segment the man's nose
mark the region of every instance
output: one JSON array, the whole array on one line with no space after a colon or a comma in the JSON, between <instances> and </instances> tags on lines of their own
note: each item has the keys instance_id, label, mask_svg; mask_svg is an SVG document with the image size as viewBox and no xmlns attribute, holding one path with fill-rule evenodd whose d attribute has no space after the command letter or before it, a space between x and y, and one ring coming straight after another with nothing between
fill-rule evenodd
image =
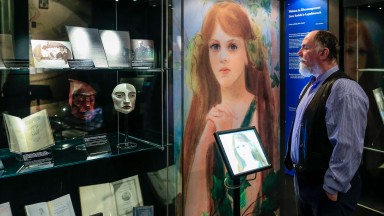
<instances>
[{"instance_id":1,"label":"man's nose","mask_svg":"<svg viewBox=\"0 0 384 216\"><path fill-rule=\"evenodd\" d=\"M302 57L302 49L300 49L297 53L298 56Z\"/></svg>"}]
</instances>

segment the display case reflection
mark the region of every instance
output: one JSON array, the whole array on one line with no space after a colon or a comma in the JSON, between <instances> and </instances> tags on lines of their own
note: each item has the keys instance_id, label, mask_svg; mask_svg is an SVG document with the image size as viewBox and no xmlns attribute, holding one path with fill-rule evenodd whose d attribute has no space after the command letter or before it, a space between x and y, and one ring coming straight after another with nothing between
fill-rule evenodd
<instances>
[{"instance_id":1,"label":"display case reflection","mask_svg":"<svg viewBox=\"0 0 384 216\"><path fill-rule=\"evenodd\" d=\"M383 149L382 143L384 139L380 134L382 134L384 128L381 119L379 110L374 97L373 90L379 88L381 84L380 82L382 74L368 71L365 70L380 67L380 53L375 45L376 43L372 34L373 31L369 27L367 22L350 15L345 18L344 22L345 30L344 59L345 71L350 77L358 82L368 96L370 104L369 103L368 121L365 138L365 146L371 148Z\"/></svg>"},{"instance_id":2,"label":"display case reflection","mask_svg":"<svg viewBox=\"0 0 384 216\"><path fill-rule=\"evenodd\" d=\"M364 90L369 99L368 121L365 135L363 156L361 169L361 176L363 184L363 188L359 203L370 208L383 212L383 196L384 188L381 183L384 178L383 168L384 164L383 152L384 148L384 123L382 117L382 104L383 99L382 90L384 87L384 75L383 70L384 54L384 50L379 48L384 47L384 42L382 39L384 35L384 22L382 13L374 5L370 5L371 7L362 6L357 9L353 7L345 9L344 27L344 70L349 76L357 81Z\"/></svg>"}]
</instances>

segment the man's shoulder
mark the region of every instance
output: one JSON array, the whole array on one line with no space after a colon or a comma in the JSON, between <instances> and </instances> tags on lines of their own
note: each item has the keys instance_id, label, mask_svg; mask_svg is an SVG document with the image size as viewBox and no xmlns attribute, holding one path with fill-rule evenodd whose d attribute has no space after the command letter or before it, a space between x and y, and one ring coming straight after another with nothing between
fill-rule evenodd
<instances>
[{"instance_id":1,"label":"man's shoulder","mask_svg":"<svg viewBox=\"0 0 384 216\"><path fill-rule=\"evenodd\" d=\"M349 96L353 95L358 97L367 98L367 96L365 92L362 88L355 80L347 78L341 78L337 80L336 80L332 88L332 91L336 91L339 96L340 97L349 95Z\"/></svg>"}]
</instances>

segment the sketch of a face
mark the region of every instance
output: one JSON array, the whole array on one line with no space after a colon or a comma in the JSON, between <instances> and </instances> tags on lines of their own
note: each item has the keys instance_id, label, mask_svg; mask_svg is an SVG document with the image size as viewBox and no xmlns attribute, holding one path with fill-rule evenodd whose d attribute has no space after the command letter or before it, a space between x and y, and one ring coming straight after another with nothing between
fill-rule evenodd
<instances>
[{"instance_id":1,"label":"sketch of a face","mask_svg":"<svg viewBox=\"0 0 384 216\"><path fill-rule=\"evenodd\" d=\"M71 112L74 117L87 120L92 119L94 116L94 111L96 92L94 88L90 85L84 82L83 82L76 80L70 79L69 105L71 106Z\"/></svg>"},{"instance_id":2,"label":"sketch of a face","mask_svg":"<svg viewBox=\"0 0 384 216\"><path fill-rule=\"evenodd\" d=\"M244 39L240 37L231 36L225 32L219 24L216 24L216 27L209 42L209 57L211 66L215 76L217 80L222 87L228 87L232 86L235 82L244 82L245 65L248 64L248 60L246 50Z\"/></svg>"},{"instance_id":3,"label":"sketch of a face","mask_svg":"<svg viewBox=\"0 0 384 216\"><path fill-rule=\"evenodd\" d=\"M134 86L128 83L123 83L116 86L113 91L112 96L113 101L115 110L124 114L127 114L133 111L135 107L136 95L136 90Z\"/></svg>"}]
</instances>

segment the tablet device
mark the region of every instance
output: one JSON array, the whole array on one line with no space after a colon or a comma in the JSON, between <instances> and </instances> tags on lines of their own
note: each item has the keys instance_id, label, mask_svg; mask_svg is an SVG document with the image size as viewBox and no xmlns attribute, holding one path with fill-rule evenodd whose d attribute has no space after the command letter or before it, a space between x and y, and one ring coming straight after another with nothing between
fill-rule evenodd
<instances>
[{"instance_id":1,"label":"tablet device","mask_svg":"<svg viewBox=\"0 0 384 216\"><path fill-rule=\"evenodd\" d=\"M267 169L271 168L272 166L266 155L266 153L262 143L259 135L255 127L248 127L242 128L215 132L214 135L217 144L226 167L231 177L234 178L251 174Z\"/></svg>"}]
</instances>

